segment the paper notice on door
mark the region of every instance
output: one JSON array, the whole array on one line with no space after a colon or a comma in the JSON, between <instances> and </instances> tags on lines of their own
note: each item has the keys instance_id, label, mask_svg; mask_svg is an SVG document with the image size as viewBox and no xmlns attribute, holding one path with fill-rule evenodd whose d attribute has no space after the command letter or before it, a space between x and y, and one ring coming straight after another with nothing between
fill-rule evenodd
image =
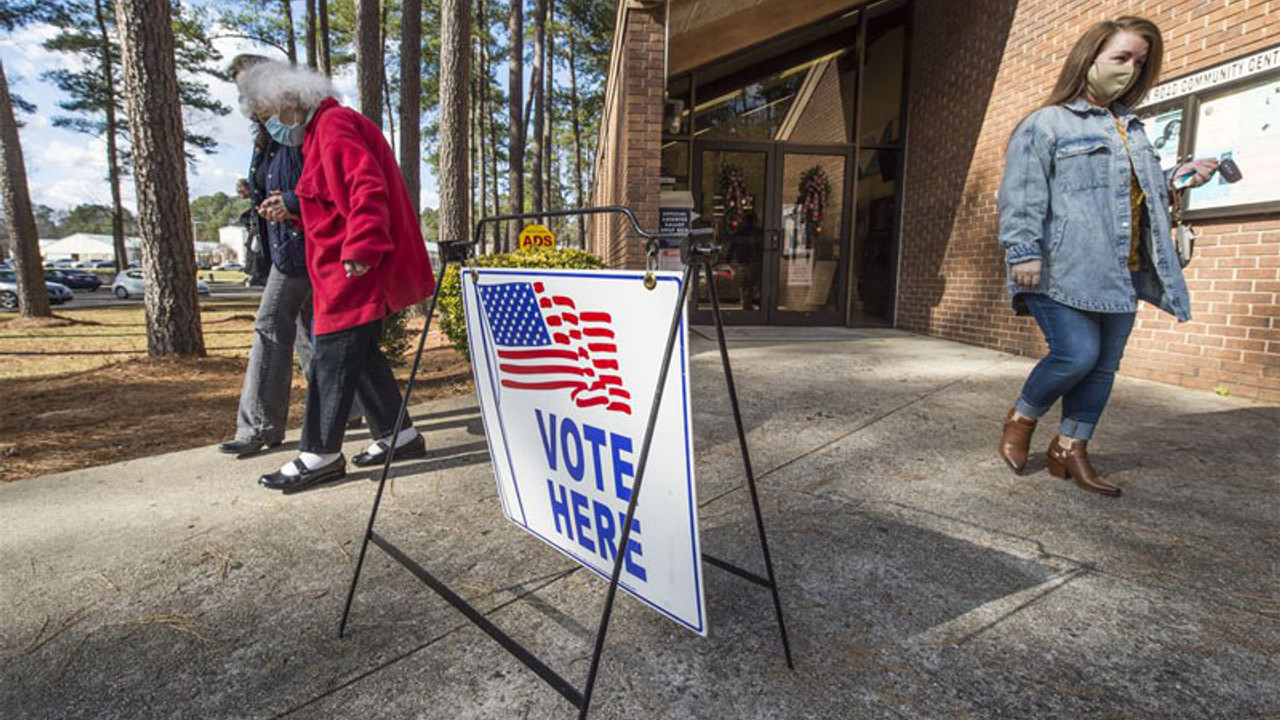
<instances>
[{"instance_id":1,"label":"paper notice on door","mask_svg":"<svg viewBox=\"0 0 1280 720\"><path fill-rule=\"evenodd\" d=\"M783 260L787 267L787 286L810 286L813 282L813 259L811 250L797 250L792 253L785 254Z\"/></svg>"}]
</instances>

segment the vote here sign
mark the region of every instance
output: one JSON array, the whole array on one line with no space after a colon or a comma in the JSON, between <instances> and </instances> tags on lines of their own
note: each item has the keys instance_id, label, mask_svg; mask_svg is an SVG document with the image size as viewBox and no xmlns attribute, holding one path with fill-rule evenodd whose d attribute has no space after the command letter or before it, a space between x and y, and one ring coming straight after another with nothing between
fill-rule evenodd
<instances>
[{"instance_id":1,"label":"vote here sign","mask_svg":"<svg viewBox=\"0 0 1280 720\"><path fill-rule=\"evenodd\" d=\"M658 273L656 288L646 290L641 272L491 269L463 270L463 296L476 385L504 513L513 522L606 579L620 552L624 560L620 586L640 601L703 636L707 628L702 579L690 414L687 325L682 317L632 531L625 549L619 545L670 325L683 279L679 273Z\"/></svg>"}]
</instances>

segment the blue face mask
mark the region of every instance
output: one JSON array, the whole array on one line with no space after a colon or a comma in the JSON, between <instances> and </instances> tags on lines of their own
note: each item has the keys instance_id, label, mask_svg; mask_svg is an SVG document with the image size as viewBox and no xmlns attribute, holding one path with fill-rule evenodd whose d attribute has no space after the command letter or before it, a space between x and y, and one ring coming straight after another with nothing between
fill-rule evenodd
<instances>
[{"instance_id":1,"label":"blue face mask","mask_svg":"<svg viewBox=\"0 0 1280 720\"><path fill-rule=\"evenodd\" d=\"M306 125L305 121L292 126L284 124L278 115L269 118L264 124L267 131L274 140L283 146L298 147L302 146L305 134ZM310 114L307 119L310 120Z\"/></svg>"}]
</instances>

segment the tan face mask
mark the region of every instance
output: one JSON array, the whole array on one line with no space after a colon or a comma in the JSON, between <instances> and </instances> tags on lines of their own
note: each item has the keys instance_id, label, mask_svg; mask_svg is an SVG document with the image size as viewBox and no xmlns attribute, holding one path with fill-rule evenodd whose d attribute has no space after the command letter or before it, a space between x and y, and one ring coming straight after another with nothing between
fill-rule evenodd
<instances>
[{"instance_id":1,"label":"tan face mask","mask_svg":"<svg viewBox=\"0 0 1280 720\"><path fill-rule=\"evenodd\" d=\"M1089 93L1097 100L1103 103L1109 103L1128 89L1137 76L1134 67L1129 64L1119 64L1095 62L1088 71L1086 81L1086 87Z\"/></svg>"}]
</instances>

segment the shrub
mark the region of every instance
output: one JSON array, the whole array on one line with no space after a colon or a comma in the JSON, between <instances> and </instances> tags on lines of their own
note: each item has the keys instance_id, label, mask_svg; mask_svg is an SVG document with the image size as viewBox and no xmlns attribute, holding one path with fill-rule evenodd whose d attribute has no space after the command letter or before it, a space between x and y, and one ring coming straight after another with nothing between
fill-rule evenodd
<instances>
[{"instance_id":1,"label":"shrub","mask_svg":"<svg viewBox=\"0 0 1280 720\"><path fill-rule=\"evenodd\" d=\"M404 366L407 362L405 355L411 348L414 336L409 333L406 324L406 316L412 308L408 308L383 319L382 330L379 345L389 363L394 367Z\"/></svg>"},{"instance_id":2,"label":"shrub","mask_svg":"<svg viewBox=\"0 0 1280 720\"><path fill-rule=\"evenodd\" d=\"M590 253L574 249L556 249L552 250L522 251L505 254L479 256L476 264L481 267L528 268L605 269L605 265L598 257ZM461 295L461 282L458 265L452 263L440 283L437 302L437 312L441 329L450 340L456 349L469 359L465 318Z\"/></svg>"}]
</instances>

